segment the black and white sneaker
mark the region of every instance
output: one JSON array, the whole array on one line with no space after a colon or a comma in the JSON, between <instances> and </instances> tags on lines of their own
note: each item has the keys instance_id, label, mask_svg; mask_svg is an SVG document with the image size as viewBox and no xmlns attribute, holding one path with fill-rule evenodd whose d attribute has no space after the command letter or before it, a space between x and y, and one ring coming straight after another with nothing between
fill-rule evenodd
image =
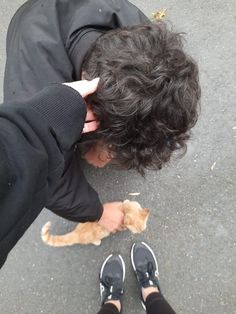
<instances>
[{"instance_id":1,"label":"black and white sneaker","mask_svg":"<svg viewBox=\"0 0 236 314\"><path fill-rule=\"evenodd\" d=\"M106 303L109 300L117 300L121 301L121 300L123 293L123 286L125 278L125 264L123 258L119 255L114 255L110 254L106 259L103 264L101 268L100 275L100 288L101 300L102 304Z\"/></svg>"},{"instance_id":2,"label":"black and white sneaker","mask_svg":"<svg viewBox=\"0 0 236 314\"><path fill-rule=\"evenodd\" d=\"M139 242L141 243L135 243L132 245L131 252L131 260L132 266L139 284L140 285L140 289L150 287L157 287L160 293L159 277L158 266L156 258L154 253L150 247L145 243L143 242ZM146 309L142 295L142 291L141 293L141 301L144 309Z\"/></svg>"}]
</instances>

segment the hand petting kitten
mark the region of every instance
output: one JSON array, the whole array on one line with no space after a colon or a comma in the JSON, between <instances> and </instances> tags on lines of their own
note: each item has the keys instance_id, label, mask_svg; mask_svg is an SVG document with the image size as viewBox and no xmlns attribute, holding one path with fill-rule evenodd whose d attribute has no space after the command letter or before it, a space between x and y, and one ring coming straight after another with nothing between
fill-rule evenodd
<instances>
[{"instance_id":1,"label":"hand petting kitten","mask_svg":"<svg viewBox=\"0 0 236 314\"><path fill-rule=\"evenodd\" d=\"M64 235L57 236L49 234L49 230L51 225L50 221L43 226L41 233L42 240L47 244L51 246L59 247L66 246L70 246L76 244L89 244L100 245L102 239L106 237L110 234L110 230L109 230L97 222L93 222L79 223L74 230ZM127 229L134 233L140 233L146 229L146 226L149 215L149 210L141 207L139 203L126 200L125 202L110 203L108 204L113 204L113 210L117 215L117 207L121 213L120 217L124 217L121 220L123 224L121 229ZM105 225L110 219L110 215L107 221L104 217ZM106 211L111 210L112 207L108 206ZM117 226L116 222L113 226L115 225ZM114 217L115 221L117 218Z\"/></svg>"}]
</instances>

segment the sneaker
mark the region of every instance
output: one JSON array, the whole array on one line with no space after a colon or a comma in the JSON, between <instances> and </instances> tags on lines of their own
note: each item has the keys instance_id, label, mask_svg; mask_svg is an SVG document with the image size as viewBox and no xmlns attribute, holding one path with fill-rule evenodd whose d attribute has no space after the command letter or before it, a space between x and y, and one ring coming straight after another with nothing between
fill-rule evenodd
<instances>
[{"instance_id":1,"label":"sneaker","mask_svg":"<svg viewBox=\"0 0 236 314\"><path fill-rule=\"evenodd\" d=\"M139 284L140 285L140 289L150 287L157 287L160 293L159 277L158 266L156 258L152 250L146 243L142 242L139 243L135 243L132 245L131 252L131 260L132 266ZM141 292L141 300L143 308L146 310L146 309L142 295L142 289Z\"/></svg>"},{"instance_id":2,"label":"sneaker","mask_svg":"<svg viewBox=\"0 0 236 314\"><path fill-rule=\"evenodd\" d=\"M100 275L100 287L101 303L103 304L107 302L109 300L117 300L121 301L121 300L123 293L123 286L125 278L125 264L123 258L119 255L114 255L110 254L106 259L103 264L101 268Z\"/></svg>"}]
</instances>

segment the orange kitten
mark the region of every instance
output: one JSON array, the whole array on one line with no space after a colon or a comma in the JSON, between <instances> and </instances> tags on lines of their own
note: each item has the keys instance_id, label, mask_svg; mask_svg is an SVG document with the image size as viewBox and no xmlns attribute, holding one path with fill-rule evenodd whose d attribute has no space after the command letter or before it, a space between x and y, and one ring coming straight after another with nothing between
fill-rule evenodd
<instances>
[{"instance_id":1,"label":"orange kitten","mask_svg":"<svg viewBox=\"0 0 236 314\"><path fill-rule=\"evenodd\" d=\"M96 222L79 223L74 230L64 235L50 235L49 230L51 225L50 221L43 226L41 233L42 240L48 245L57 247L74 245L75 244L89 244L100 245L103 238L107 237L110 233L108 230L101 226ZM123 202L121 209L124 213L124 227L128 229L133 233L139 233L145 230L149 214L149 210L145 208L141 208L140 204L136 202L127 200Z\"/></svg>"}]
</instances>

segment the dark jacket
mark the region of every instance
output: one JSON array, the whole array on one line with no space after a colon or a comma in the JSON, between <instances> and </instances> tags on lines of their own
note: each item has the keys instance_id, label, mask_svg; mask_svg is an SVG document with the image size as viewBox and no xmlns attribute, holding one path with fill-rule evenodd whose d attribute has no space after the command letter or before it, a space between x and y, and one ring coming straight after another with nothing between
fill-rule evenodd
<instances>
[{"instance_id":1,"label":"dark jacket","mask_svg":"<svg viewBox=\"0 0 236 314\"><path fill-rule=\"evenodd\" d=\"M81 78L81 66L84 56L91 45L97 38L105 32L116 28L148 22L147 17L137 8L126 0L32 0L27 2L17 11L10 24L7 37L7 58L4 83L4 101L24 100L52 82L68 82ZM68 152L66 159L66 167L62 176L51 188L50 198L47 199L46 207L53 211L57 214L71 220L82 221L99 219L101 215L101 204L97 194L87 182L80 167L78 160L72 152Z\"/></svg>"},{"instance_id":2,"label":"dark jacket","mask_svg":"<svg viewBox=\"0 0 236 314\"><path fill-rule=\"evenodd\" d=\"M83 127L86 114L86 107L81 95L71 88L60 84L55 84L40 92L33 97L23 102L13 102L6 104L0 105L0 267L2 266L9 252L47 203L51 193L51 187L59 181L65 169L65 155L73 148L73 144L79 140Z\"/></svg>"}]
</instances>

